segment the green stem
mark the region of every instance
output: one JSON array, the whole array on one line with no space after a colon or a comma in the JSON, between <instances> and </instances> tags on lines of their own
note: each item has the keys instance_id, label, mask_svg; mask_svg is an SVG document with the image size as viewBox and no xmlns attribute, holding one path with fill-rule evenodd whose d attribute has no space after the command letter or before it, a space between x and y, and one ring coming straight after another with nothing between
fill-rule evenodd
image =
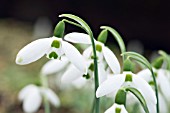
<instances>
[{"instance_id":1,"label":"green stem","mask_svg":"<svg viewBox=\"0 0 170 113\"><path fill-rule=\"evenodd\" d=\"M95 81L95 95L97 90L97 89L99 85L98 76L98 68L97 59L96 48L93 35L91 34L93 33L89 34L91 38L92 45L93 49L94 61L94 73L95 77L94 75ZM100 99L95 96L95 112L98 113L99 113Z\"/></svg>"},{"instance_id":2,"label":"green stem","mask_svg":"<svg viewBox=\"0 0 170 113\"><path fill-rule=\"evenodd\" d=\"M76 26L81 28L86 31L89 35L90 36L93 49L94 61L94 71L95 87L95 94L96 94L96 91L99 85L98 76L98 70L97 59L96 48L94 40L93 34L90 28L86 22L77 16L70 14L61 14L63 15L59 15L59 17L66 17L71 19L77 22L77 23L71 21L64 19L66 20L62 20ZM99 103L100 105L99 101L99 98L96 98L96 95L95 96L95 112L98 113L99 113Z\"/></svg>"},{"instance_id":3,"label":"green stem","mask_svg":"<svg viewBox=\"0 0 170 113\"><path fill-rule=\"evenodd\" d=\"M85 30L81 25L74 22L70 21L66 19L61 20L64 22L66 22L70 24L74 25L81 28Z\"/></svg>"},{"instance_id":4,"label":"green stem","mask_svg":"<svg viewBox=\"0 0 170 113\"><path fill-rule=\"evenodd\" d=\"M46 95L44 95L44 105L45 113L50 113L50 107L49 102ZM41 80L43 89L44 88L48 88L48 84L47 77L45 75L41 75Z\"/></svg>"},{"instance_id":5,"label":"green stem","mask_svg":"<svg viewBox=\"0 0 170 113\"><path fill-rule=\"evenodd\" d=\"M153 82L154 80L155 91L157 102L156 106L157 112L158 113L159 113L159 104L158 91L157 82L155 76L155 75L152 68L150 70L152 74Z\"/></svg>"}]
</instances>

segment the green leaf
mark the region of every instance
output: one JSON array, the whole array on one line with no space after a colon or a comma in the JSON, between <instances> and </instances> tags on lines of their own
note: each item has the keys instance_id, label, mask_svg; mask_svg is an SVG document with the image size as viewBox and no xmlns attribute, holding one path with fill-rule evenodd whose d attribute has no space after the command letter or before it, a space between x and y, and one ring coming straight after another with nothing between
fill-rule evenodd
<instances>
[{"instance_id":1,"label":"green leaf","mask_svg":"<svg viewBox=\"0 0 170 113\"><path fill-rule=\"evenodd\" d=\"M135 88L131 87L126 87L125 90L130 92L136 96L140 102L143 108L146 113L149 113L149 111L145 100L141 93Z\"/></svg>"},{"instance_id":2,"label":"green leaf","mask_svg":"<svg viewBox=\"0 0 170 113\"><path fill-rule=\"evenodd\" d=\"M107 26L102 26L99 28L104 29L105 29L111 32L111 33L114 37L118 43L121 50L121 53L127 52L126 51L125 45L122 38L116 30L111 27Z\"/></svg>"},{"instance_id":3,"label":"green leaf","mask_svg":"<svg viewBox=\"0 0 170 113\"><path fill-rule=\"evenodd\" d=\"M62 14L58 16L61 17L66 17L71 19L79 23L89 35L92 35L92 32L90 28L85 21L80 18L77 16L70 14Z\"/></svg>"},{"instance_id":4,"label":"green leaf","mask_svg":"<svg viewBox=\"0 0 170 113\"><path fill-rule=\"evenodd\" d=\"M52 34L56 37L61 38L64 36L65 24L63 21L60 21L56 26L54 30L54 34Z\"/></svg>"},{"instance_id":5,"label":"green leaf","mask_svg":"<svg viewBox=\"0 0 170 113\"><path fill-rule=\"evenodd\" d=\"M164 57L164 59L167 63L167 69L170 70L170 60L169 56L165 51L161 50L160 49L158 53Z\"/></svg>"},{"instance_id":6,"label":"green leaf","mask_svg":"<svg viewBox=\"0 0 170 113\"><path fill-rule=\"evenodd\" d=\"M107 39L108 33L108 31L104 29L104 31L103 29L99 35L97 40L105 44Z\"/></svg>"},{"instance_id":7,"label":"green leaf","mask_svg":"<svg viewBox=\"0 0 170 113\"><path fill-rule=\"evenodd\" d=\"M157 69L161 68L164 60L163 56L161 56L155 59L154 60L152 63L152 66Z\"/></svg>"}]
</instances>

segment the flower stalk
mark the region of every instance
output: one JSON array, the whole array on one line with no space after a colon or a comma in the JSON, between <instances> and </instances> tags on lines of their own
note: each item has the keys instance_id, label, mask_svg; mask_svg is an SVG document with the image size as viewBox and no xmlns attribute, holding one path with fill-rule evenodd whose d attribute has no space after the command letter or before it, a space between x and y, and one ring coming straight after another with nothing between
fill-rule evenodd
<instances>
[{"instance_id":1,"label":"flower stalk","mask_svg":"<svg viewBox=\"0 0 170 113\"><path fill-rule=\"evenodd\" d=\"M98 74L98 68L97 59L96 48L93 34L90 28L85 21L78 17L74 15L70 14L63 14L58 17L66 17L71 19L77 22L77 23L64 19L63 21L67 22L71 24L81 28L85 30L87 32L91 39L91 42L93 50L93 53L94 57L93 55L94 65L94 72L95 88L95 92L96 92L99 85ZM95 106L95 113L99 113L99 111L100 99L95 96L95 104L94 102ZM80 24L77 24L78 23Z\"/></svg>"},{"instance_id":2,"label":"flower stalk","mask_svg":"<svg viewBox=\"0 0 170 113\"><path fill-rule=\"evenodd\" d=\"M44 95L44 105L45 113L51 113L50 110L50 104L49 103L46 95ZM41 75L41 79L42 87L44 88L48 88L48 85L47 76L43 75Z\"/></svg>"}]
</instances>

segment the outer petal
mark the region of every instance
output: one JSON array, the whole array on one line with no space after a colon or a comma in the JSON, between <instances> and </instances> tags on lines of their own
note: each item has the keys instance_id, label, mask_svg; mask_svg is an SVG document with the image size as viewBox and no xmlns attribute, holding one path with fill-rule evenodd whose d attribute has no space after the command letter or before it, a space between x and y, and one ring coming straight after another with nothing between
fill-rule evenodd
<instances>
[{"instance_id":1,"label":"outer petal","mask_svg":"<svg viewBox=\"0 0 170 113\"><path fill-rule=\"evenodd\" d=\"M92 46L90 46L84 50L83 55L86 59L89 59L91 57L92 53Z\"/></svg>"},{"instance_id":2,"label":"outer petal","mask_svg":"<svg viewBox=\"0 0 170 113\"><path fill-rule=\"evenodd\" d=\"M153 81L151 73L149 69L145 69L137 73L138 74L136 75L141 77L148 82Z\"/></svg>"},{"instance_id":3,"label":"outer petal","mask_svg":"<svg viewBox=\"0 0 170 113\"><path fill-rule=\"evenodd\" d=\"M170 83L167 76L166 75L166 70L160 69L158 72L158 78L157 76L159 87L160 85L160 89L167 100L169 100L170 97L170 93L168 89L170 89Z\"/></svg>"},{"instance_id":4,"label":"outer petal","mask_svg":"<svg viewBox=\"0 0 170 113\"><path fill-rule=\"evenodd\" d=\"M72 82L73 86L79 89L83 87L83 85L84 87L87 82L87 80L83 77L79 77L79 78L75 80Z\"/></svg>"},{"instance_id":5,"label":"outer petal","mask_svg":"<svg viewBox=\"0 0 170 113\"><path fill-rule=\"evenodd\" d=\"M155 94L153 90L149 84L143 79L140 77L136 75L133 75L133 79L134 87L138 89L141 93L145 99L148 106L150 106L149 109L150 110L155 109L153 108L156 104L157 103Z\"/></svg>"},{"instance_id":6,"label":"outer petal","mask_svg":"<svg viewBox=\"0 0 170 113\"><path fill-rule=\"evenodd\" d=\"M22 65L28 64L33 62L39 59L43 56L45 55L45 53L49 50L51 42L50 38L45 38L43 39L39 39L34 41L30 43L20 50L18 54L17 53L16 62L17 64Z\"/></svg>"},{"instance_id":7,"label":"outer petal","mask_svg":"<svg viewBox=\"0 0 170 113\"><path fill-rule=\"evenodd\" d=\"M99 84L100 84L107 79L107 74L105 70L105 68L103 62L102 62L98 64L98 66L99 70L98 68L99 74L98 72L99 78Z\"/></svg>"},{"instance_id":8,"label":"outer petal","mask_svg":"<svg viewBox=\"0 0 170 113\"><path fill-rule=\"evenodd\" d=\"M61 80L63 83L69 83L81 77L82 77L83 73L84 72L79 71L75 66L71 64L65 72L62 77Z\"/></svg>"},{"instance_id":9,"label":"outer petal","mask_svg":"<svg viewBox=\"0 0 170 113\"><path fill-rule=\"evenodd\" d=\"M25 97L23 104L23 108L26 113L32 113L36 112L39 108L41 104L42 100L41 95L38 88L31 91L31 92L27 97L26 99Z\"/></svg>"},{"instance_id":10,"label":"outer petal","mask_svg":"<svg viewBox=\"0 0 170 113\"><path fill-rule=\"evenodd\" d=\"M125 105L119 105L115 103L114 102L113 106L106 110L104 113L116 113L116 108L117 108L121 109L120 113L128 113L124 106Z\"/></svg>"},{"instance_id":11,"label":"outer petal","mask_svg":"<svg viewBox=\"0 0 170 113\"><path fill-rule=\"evenodd\" d=\"M160 112L163 113L168 113L168 105L162 95L159 93L159 104L160 102L159 106L160 105L159 109L160 107Z\"/></svg>"},{"instance_id":12,"label":"outer petal","mask_svg":"<svg viewBox=\"0 0 170 113\"><path fill-rule=\"evenodd\" d=\"M103 51L102 49L104 57L106 61L111 69L115 74L119 74L121 70L120 67L119 61L118 60L112 51L108 48L104 46L103 47Z\"/></svg>"},{"instance_id":13,"label":"outer petal","mask_svg":"<svg viewBox=\"0 0 170 113\"><path fill-rule=\"evenodd\" d=\"M100 85L99 86L96 92L96 97L101 97L110 93L120 88L123 83L124 83L125 78L126 77L120 74L118 75L116 75L112 77L108 77L110 78L106 80Z\"/></svg>"},{"instance_id":14,"label":"outer petal","mask_svg":"<svg viewBox=\"0 0 170 113\"><path fill-rule=\"evenodd\" d=\"M36 90L37 88L38 87L32 84L29 85L25 87L19 92L19 96L18 97L20 101L23 101L26 97L27 99L27 96L33 91L31 90Z\"/></svg>"},{"instance_id":15,"label":"outer petal","mask_svg":"<svg viewBox=\"0 0 170 113\"><path fill-rule=\"evenodd\" d=\"M76 48L72 45L65 41L62 41L62 48L65 54L69 61L73 64L81 71L85 73L87 72L87 68L85 59L84 58Z\"/></svg>"},{"instance_id":16,"label":"outer petal","mask_svg":"<svg viewBox=\"0 0 170 113\"><path fill-rule=\"evenodd\" d=\"M55 106L56 107L58 107L60 104L60 100L58 96L50 89L44 89L42 92L47 98L51 104Z\"/></svg>"},{"instance_id":17,"label":"outer petal","mask_svg":"<svg viewBox=\"0 0 170 113\"><path fill-rule=\"evenodd\" d=\"M89 44L91 44L91 40L89 35L82 33L72 32L74 33L70 33L66 35L65 35L64 39L70 42L75 43Z\"/></svg>"},{"instance_id":18,"label":"outer petal","mask_svg":"<svg viewBox=\"0 0 170 113\"><path fill-rule=\"evenodd\" d=\"M45 75L56 73L60 71L65 67L66 67L69 62L67 58L66 57L62 57L61 60L56 59L58 60L51 60L46 63L42 68L41 72L44 76Z\"/></svg>"}]
</instances>

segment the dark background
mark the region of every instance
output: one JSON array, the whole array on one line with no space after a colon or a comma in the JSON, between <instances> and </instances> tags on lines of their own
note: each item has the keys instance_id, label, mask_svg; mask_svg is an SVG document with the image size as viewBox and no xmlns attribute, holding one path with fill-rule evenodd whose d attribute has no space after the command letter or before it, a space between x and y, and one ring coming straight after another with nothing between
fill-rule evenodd
<instances>
[{"instance_id":1,"label":"dark background","mask_svg":"<svg viewBox=\"0 0 170 113\"><path fill-rule=\"evenodd\" d=\"M140 40L144 45L146 49L157 50L162 49L168 52L170 52L169 44L170 40L170 1L158 0L104 0L100 1L76 0L0 0L0 18L12 18L17 20L29 22L33 22L39 17L44 16L49 18L53 23L54 27L58 20L58 15L64 13L70 13L75 14L81 17L87 21L93 30L96 36L99 32L99 27L102 25L108 25L112 26L119 31L127 43L129 40L136 39ZM111 39L108 40L111 41Z\"/></svg>"}]
</instances>

